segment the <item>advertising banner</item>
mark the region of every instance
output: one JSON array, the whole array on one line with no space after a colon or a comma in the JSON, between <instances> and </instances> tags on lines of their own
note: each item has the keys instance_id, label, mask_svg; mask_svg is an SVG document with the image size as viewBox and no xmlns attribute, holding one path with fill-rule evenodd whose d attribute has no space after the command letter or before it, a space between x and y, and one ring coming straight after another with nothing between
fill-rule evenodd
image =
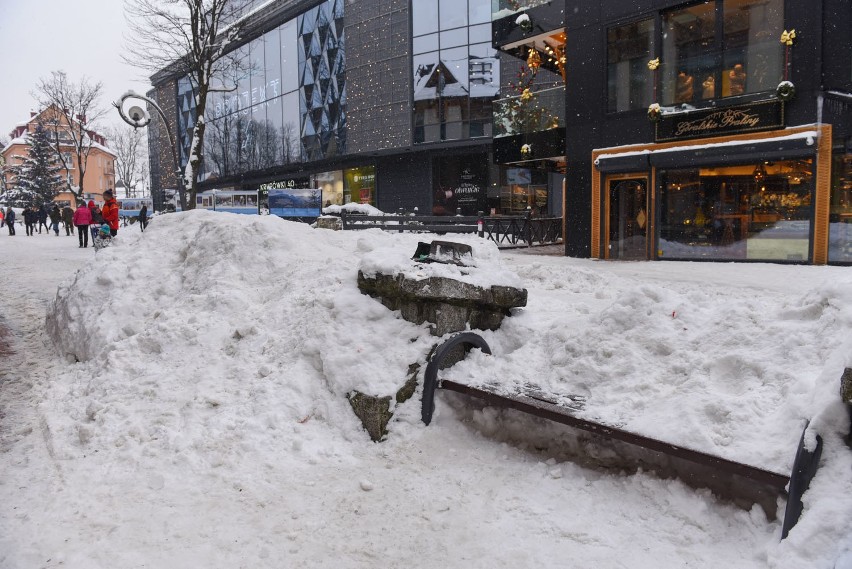
<instances>
[{"instance_id":1,"label":"advertising banner","mask_svg":"<svg viewBox=\"0 0 852 569\"><path fill-rule=\"evenodd\" d=\"M288 189L268 189L268 205L270 214L288 218L297 217L317 217L321 215L322 201L322 191L318 189L301 189L292 188Z\"/></svg>"}]
</instances>

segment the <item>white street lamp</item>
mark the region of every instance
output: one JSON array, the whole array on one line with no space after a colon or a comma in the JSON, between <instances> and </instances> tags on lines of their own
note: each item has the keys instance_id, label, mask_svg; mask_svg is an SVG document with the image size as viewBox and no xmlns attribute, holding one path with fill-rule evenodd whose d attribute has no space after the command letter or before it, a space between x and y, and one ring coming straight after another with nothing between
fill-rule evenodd
<instances>
[{"instance_id":1,"label":"white street lamp","mask_svg":"<svg viewBox=\"0 0 852 569\"><path fill-rule=\"evenodd\" d=\"M151 117L142 102L147 103L150 107L155 109L160 116L165 127L168 137L173 160L173 164L178 185L179 197L182 210L187 210L186 196L183 176L178 161L175 141L164 113L157 103L150 98L137 93L132 90L127 90L117 101L113 102L121 117L126 123L135 128L147 127L151 121Z\"/></svg>"}]
</instances>

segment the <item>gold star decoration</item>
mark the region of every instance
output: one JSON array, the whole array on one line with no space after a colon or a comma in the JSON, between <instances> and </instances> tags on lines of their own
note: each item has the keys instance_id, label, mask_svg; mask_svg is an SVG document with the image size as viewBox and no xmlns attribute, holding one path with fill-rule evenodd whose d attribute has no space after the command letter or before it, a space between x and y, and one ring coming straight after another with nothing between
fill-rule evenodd
<instances>
[{"instance_id":1,"label":"gold star decoration","mask_svg":"<svg viewBox=\"0 0 852 569\"><path fill-rule=\"evenodd\" d=\"M649 69L652 70L656 70L660 64L660 59L656 58L651 60L647 63Z\"/></svg>"},{"instance_id":2,"label":"gold star decoration","mask_svg":"<svg viewBox=\"0 0 852 569\"><path fill-rule=\"evenodd\" d=\"M792 46L796 37L796 33L795 29L789 30L791 31L784 30L781 35L780 42L788 46Z\"/></svg>"}]
</instances>

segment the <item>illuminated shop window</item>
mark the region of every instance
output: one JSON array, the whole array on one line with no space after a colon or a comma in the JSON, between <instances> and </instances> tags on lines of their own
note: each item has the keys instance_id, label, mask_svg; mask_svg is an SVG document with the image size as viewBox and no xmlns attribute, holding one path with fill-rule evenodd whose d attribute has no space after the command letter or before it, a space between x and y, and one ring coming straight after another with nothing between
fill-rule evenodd
<instances>
[{"instance_id":1,"label":"illuminated shop window","mask_svg":"<svg viewBox=\"0 0 852 569\"><path fill-rule=\"evenodd\" d=\"M835 152L833 157L830 204L828 262L833 263L852 263L852 153L845 151Z\"/></svg>"},{"instance_id":2,"label":"illuminated shop window","mask_svg":"<svg viewBox=\"0 0 852 569\"><path fill-rule=\"evenodd\" d=\"M810 260L814 189L813 158L739 165L663 171L659 231L658 256L662 259L760 260L806 262Z\"/></svg>"}]
</instances>

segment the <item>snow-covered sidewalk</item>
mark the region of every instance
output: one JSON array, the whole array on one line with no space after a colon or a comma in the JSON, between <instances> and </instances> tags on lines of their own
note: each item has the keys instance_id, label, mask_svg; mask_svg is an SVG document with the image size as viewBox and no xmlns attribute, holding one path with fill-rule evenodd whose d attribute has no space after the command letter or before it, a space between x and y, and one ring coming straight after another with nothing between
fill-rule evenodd
<instances>
[{"instance_id":1,"label":"snow-covered sidewalk","mask_svg":"<svg viewBox=\"0 0 852 569\"><path fill-rule=\"evenodd\" d=\"M115 246L95 254L63 237L0 237L5 269L1 275L3 320L12 333L15 354L4 361L0 389L0 568L232 567L584 567L617 568L702 567L775 568L848 566L852 542L844 529L852 523L852 460L838 436L843 427L828 394L834 372L850 364L850 271L845 268L683 263L606 263L483 249L480 253L529 289L530 304L487 337L497 357L474 356L451 369L457 378L532 376L550 388L586 388L595 415L653 435L701 444L704 450L753 457L781 470L790 463L803 417L816 417L826 425L826 465L814 481L801 522L781 545L779 523L767 521L760 507L745 512L677 482L642 473L627 476L581 468L553 447L539 451L523 434L531 422L515 413L461 406L443 395L430 428L419 422L419 397L397 408L387 441L376 445L362 432L345 398L351 388L384 393L432 344L428 334L357 291L354 277L364 260L412 253L423 236L321 231L271 218L193 212L156 218L144 235L128 228ZM745 405L758 389L768 408Z\"/></svg>"}]
</instances>

